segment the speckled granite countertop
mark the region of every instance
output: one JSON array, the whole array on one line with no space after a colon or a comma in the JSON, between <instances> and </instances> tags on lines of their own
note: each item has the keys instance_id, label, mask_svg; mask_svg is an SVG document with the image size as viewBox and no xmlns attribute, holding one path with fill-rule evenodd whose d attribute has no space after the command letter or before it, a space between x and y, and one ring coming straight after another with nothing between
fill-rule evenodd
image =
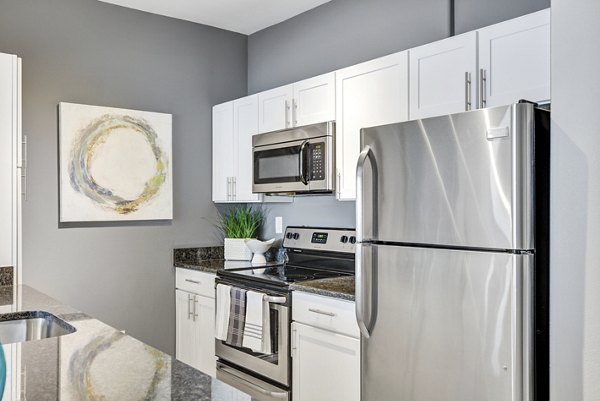
<instances>
[{"instance_id":1,"label":"speckled granite countertop","mask_svg":"<svg viewBox=\"0 0 600 401\"><path fill-rule=\"evenodd\" d=\"M355 301L355 283L354 276L345 276L343 277L339 277L315 280L294 284L290 287L294 290L312 293L319 295L328 296L351 301Z\"/></svg>"},{"instance_id":2,"label":"speckled granite countertop","mask_svg":"<svg viewBox=\"0 0 600 401\"><path fill-rule=\"evenodd\" d=\"M13 377L22 377L27 381L20 386L26 391L25 398L32 400L91 400L119 401L126 400L250 400L249 396L236 389L193 368L107 325L53 299L27 286L14 287L21 301L19 307L13 306L13 312L42 310L47 311L66 321L78 330L74 333L42 340L4 345L4 350L20 356L20 373L17 366L9 365ZM13 395L12 399L18 399L17 395Z\"/></svg>"},{"instance_id":3,"label":"speckled granite countertop","mask_svg":"<svg viewBox=\"0 0 600 401\"><path fill-rule=\"evenodd\" d=\"M224 251L222 246L214 247L186 248L174 248L173 255L174 267L201 271L216 274L218 270L227 269L257 267L252 265L250 261L238 261L224 260ZM267 260L275 260L277 248L274 248L266 253ZM270 266L278 264L277 262L269 262L266 266Z\"/></svg>"}]
</instances>

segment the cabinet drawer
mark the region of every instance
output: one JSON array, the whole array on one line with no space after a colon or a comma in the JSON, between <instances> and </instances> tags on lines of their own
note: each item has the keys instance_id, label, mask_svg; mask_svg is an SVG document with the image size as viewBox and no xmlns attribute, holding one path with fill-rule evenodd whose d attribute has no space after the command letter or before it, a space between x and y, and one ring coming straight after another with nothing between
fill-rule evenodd
<instances>
[{"instance_id":1,"label":"cabinet drawer","mask_svg":"<svg viewBox=\"0 0 600 401\"><path fill-rule=\"evenodd\" d=\"M356 338L360 336L355 314L355 303L353 302L322 296L295 291L293 294L292 315L294 321L321 328Z\"/></svg>"},{"instance_id":2,"label":"cabinet drawer","mask_svg":"<svg viewBox=\"0 0 600 401\"><path fill-rule=\"evenodd\" d=\"M176 271L176 288L182 290L205 296L212 298L215 298L215 275L213 274L193 270L177 268Z\"/></svg>"}]
</instances>

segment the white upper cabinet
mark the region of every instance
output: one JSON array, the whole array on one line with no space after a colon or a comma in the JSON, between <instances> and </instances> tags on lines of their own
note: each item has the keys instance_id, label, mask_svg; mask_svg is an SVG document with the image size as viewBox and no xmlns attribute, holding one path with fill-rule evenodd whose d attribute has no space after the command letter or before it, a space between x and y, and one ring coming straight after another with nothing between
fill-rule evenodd
<instances>
[{"instance_id":1,"label":"white upper cabinet","mask_svg":"<svg viewBox=\"0 0 600 401\"><path fill-rule=\"evenodd\" d=\"M293 108L292 117L293 126L301 126L335 120L335 73L329 73L301 81L294 84L294 94L292 104Z\"/></svg>"},{"instance_id":2,"label":"white upper cabinet","mask_svg":"<svg viewBox=\"0 0 600 401\"><path fill-rule=\"evenodd\" d=\"M480 107L491 107L513 103L521 99L525 99L537 102L548 102L550 98L550 8L538 12L487 27L479 30L479 65L480 71L479 82L481 86Z\"/></svg>"},{"instance_id":3,"label":"white upper cabinet","mask_svg":"<svg viewBox=\"0 0 600 401\"><path fill-rule=\"evenodd\" d=\"M13 266L16 271L15 277L19 275L18 260L18 255L20 231L20 213L21 201L20 197L21 183L21 163L19 159L21 147L20 112L20 60L16 56L0 53L0 200L0 266Z\"/></svg>"},{"instance_id":4,"label":"white upper cabinet","mask_svg":"<svg viewBox=\"0 0 600 401\"><path fill-rule=\"evenodd\" d=\"M293 96L293 84L269 90L258 94L259 110L259 132L262 133L279 130L291 127L292 121L291 111Z\"/></svg>"},{"instance_id":5,"label":"white upper cabinet","mask_svg":"<svg viewBox=\"0 0 600 401\"><path fill-rule=\"evenodd\" d=\"M337 187L336 192L338 200L354 200L356 196L356 165L360 149L360 128L400 122L408 120L408 52L400 52L343 69L336 72L336 153Z\"/></svg>"},{"instance_id":6,"label":"white upper cabinet","mask_svg":"<svg viewBox=\"0 0 600 401\"><path fill-rule=\"evenodd\" d=\"M253 95L215 106L213 110L213 201L220 203L234 202L241 203L261 201L260 195L252 193L252 136L258 133L258 95Z\"/></svg>"},{"instance_id":7,"label":"white upper cabinet","mask_svg":"<svg viewBox=\"0 0 600 401\"><path fill-rule=\"evenodd\" d=\"M213 128L212 137L213 141L212 180L212 197L214 202L226 202L231 200L232 192L232 177L234 177L237 162L236 158L232 157L232 153L235 146L233 116L233 102L227 102L213 107Z\"/></svg>"},{"instance_id":8,"label":"white upper cabinet","mask_svg":"<svg viewBox=\"0 0 600 401\"><path fill-rule=\"evenodd\" d=\"M259 132L263 133L322 122L335 120L335 73L332 72L281 87L258 93L259 113Z\"/></svg>"},{"instance_id":9,"label":"white upper cabinet","mask_svg":"<svg viewBox=\"0 0 600 401\"><path fill-rule=\"evenodd\" d=\"M410 119L416 119L460 112L476 108L477 50L477 32L470 32L421 46L410 50Z\"/></svg>"},{"instance_id":10,"label":"white upper cabinet","mask_svg":"<svg viewBox=\"0 0 600 401\"><path fill-rule=\"evenodd\" d=\"M233 105L234 115L234 134L238 144L234 148L234 159L237 160L237 173L234 180L233 197L236 202L256 202L260 201L260 195L252 193L253 171L252 136L258 134L258 95L252 95L241 99L235 100Z\"/></svg>"}]
</instances>

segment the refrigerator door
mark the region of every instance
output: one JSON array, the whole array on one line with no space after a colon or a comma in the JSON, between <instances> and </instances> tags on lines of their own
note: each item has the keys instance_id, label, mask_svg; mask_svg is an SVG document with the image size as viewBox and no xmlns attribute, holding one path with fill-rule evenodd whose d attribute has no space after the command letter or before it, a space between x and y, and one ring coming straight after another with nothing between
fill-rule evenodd
<instances>
[{"instance_id":1,"label":"refrigerator door","mask_svg":"<svg viewBox=\"0 0 600 401\"><path fill-rule=\"evenodd\" d=\"M530 401L531 312L529 286L534 255L450 250L365 244L361 246L362 261L357 266L363 275L357 277L357 316L362 310L365 321L361 328L361 400L367 401ZM359 293L359 286L369 287ZM366 300L361 296L366 293L371 294Z\"/></svg>"},{"instance_id":2,"label":"refrigerator door","mask_svg":"<svg viewBox=\"0 0 600 401\"><path fill-rule=\"evenodd\" d=\"M401 243L426 244L493 249L533 249L533 201L534 187L533 176L534 160L533 156L534 108L532 104L515 104L511 105L364 129L361 134L362 151L357 168L357 230L361 241L380 241Z\"/></svg>"}]
</instances>

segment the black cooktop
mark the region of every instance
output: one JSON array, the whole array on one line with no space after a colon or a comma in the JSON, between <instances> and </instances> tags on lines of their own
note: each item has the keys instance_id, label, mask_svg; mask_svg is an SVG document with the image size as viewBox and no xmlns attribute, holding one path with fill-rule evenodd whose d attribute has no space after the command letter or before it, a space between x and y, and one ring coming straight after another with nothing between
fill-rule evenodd
<instances>
[{"instance_id":1,"label":"black cooktop","mask_svg":"<svg viewBox=\"0 0 600 401\"><path fill-rule=\"evenodd\" d=\"M242 279L265 282L281 286L287 286L294 283L313 280L353 275L353 272L346 272L297 266L287 264L256 268L232 269L218 272L220 276L227 277L239 280Z\"/></svg>"}]
</instances>

